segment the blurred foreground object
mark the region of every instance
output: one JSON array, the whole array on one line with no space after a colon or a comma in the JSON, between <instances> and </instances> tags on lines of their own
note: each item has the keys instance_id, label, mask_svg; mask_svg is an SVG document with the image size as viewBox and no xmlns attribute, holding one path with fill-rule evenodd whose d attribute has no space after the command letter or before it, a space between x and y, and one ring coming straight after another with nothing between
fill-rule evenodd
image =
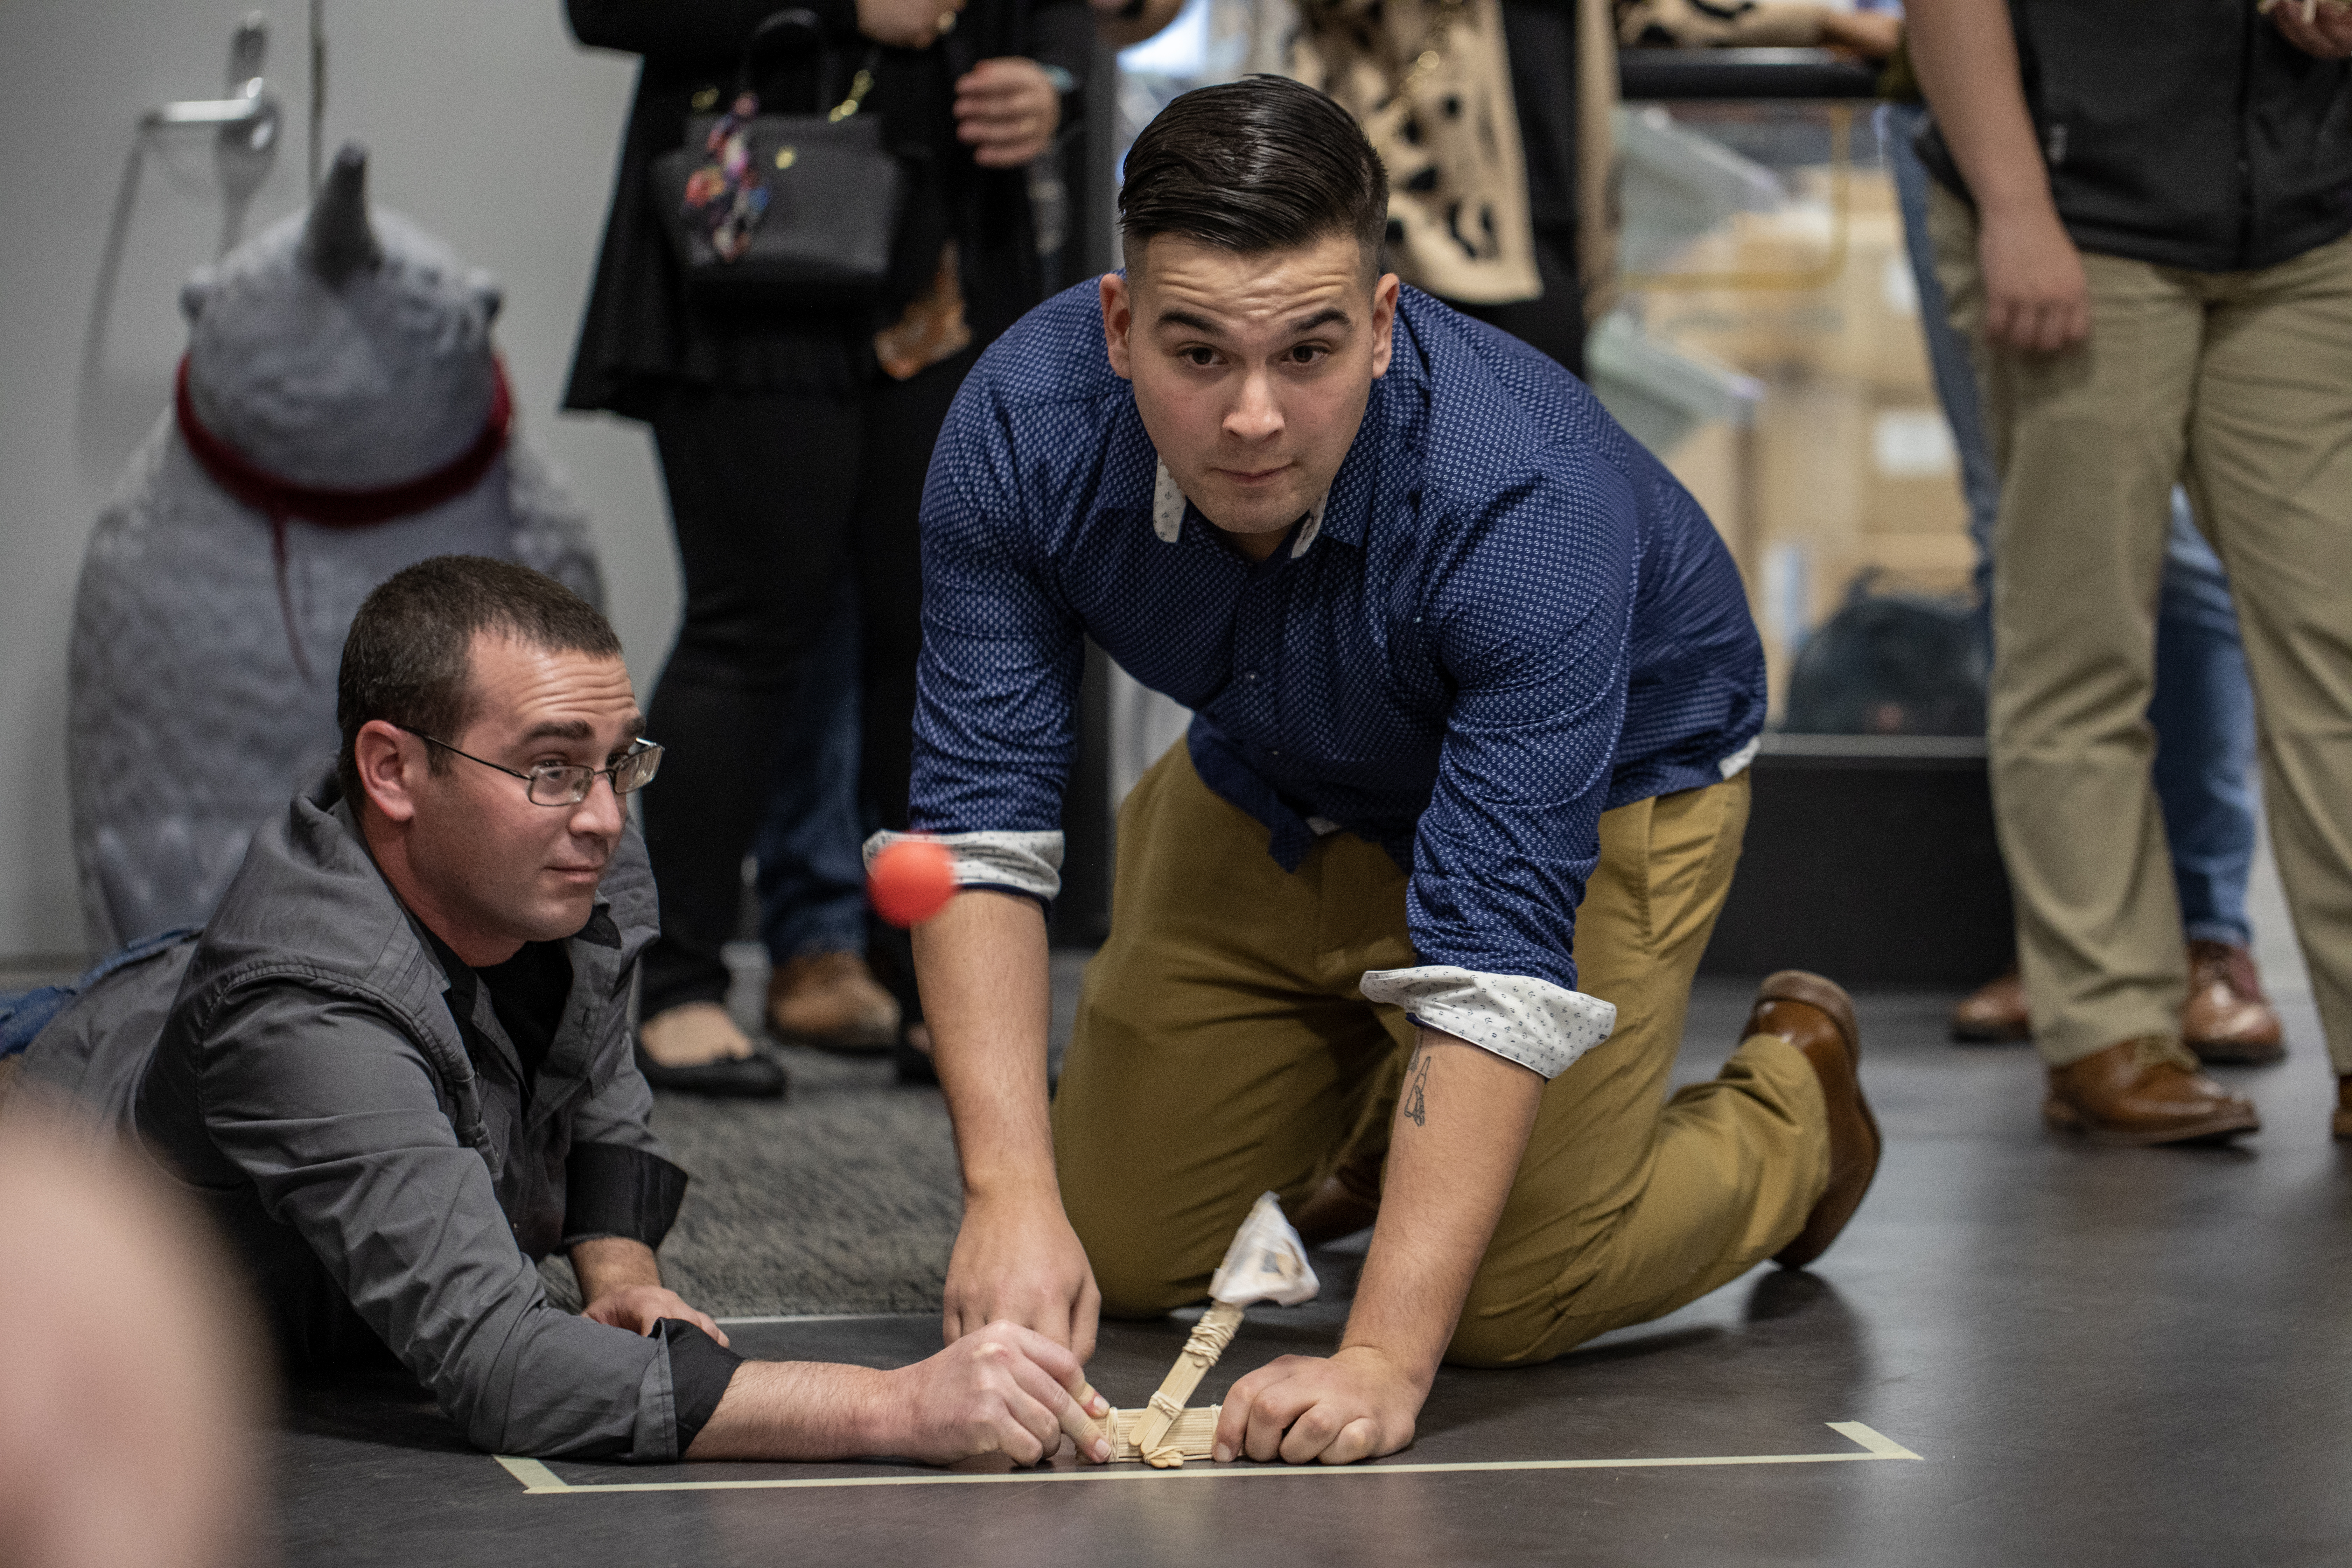
<instances>
[{"instance_id":1,"label":"blurred foreground object","mask_svg":"<svg viewBox=\"0 0 2352 1568\"><path fill-rule=\"evenodd\" d=\"M336 742L334 675L350 620L365 594L400 567L432 555L471 552L520 561L601 604L601 585L585 521L553 472L510 437L511 403L489 336L502 298L498 284L401 215L367 207L365 152L347 143L314 203L192 277L180 296L191 330L176 401L131 461L89 541L77 595L69 665L68 760L76 851L90 951L103 953L171 926L203 923L241 861L255 826L278 811Z\"/></svg>"},{"instance_id":2,"label":"blurred foreground object","mask_svg":"<svg viewBox=\"0 0 2352 1568\"><path fill-rule=\"evenodd\" d=\"M17 1568L220 1568L256 1562L256 1422L260 1413L260 1370L247 1311L210 1243L212 1228L127 1161L89 1152L89 1142L14 1117L0 1128L0 1561Z\"/></svg>"}]
</instances>

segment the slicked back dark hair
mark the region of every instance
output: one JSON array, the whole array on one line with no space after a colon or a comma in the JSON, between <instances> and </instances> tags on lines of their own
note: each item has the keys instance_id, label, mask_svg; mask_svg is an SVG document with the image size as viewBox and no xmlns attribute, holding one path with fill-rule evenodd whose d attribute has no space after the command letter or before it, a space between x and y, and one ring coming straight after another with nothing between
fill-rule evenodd
<instances>
[{"instance_id":1,"label":"slicked back dark hair","mask_svg":"<svg viewBox=\"0 0 2352 1568\"><path fill-rule=\"evenodd\" d=\"M355 757L356 735L366 723L379 720L455 742L477 710L469 653L478 635L503 635L541 650L620 657L621 643L604 616L569 588L541 573L506 561L475 555L443 555L409 565L377 586L361 605L345 643L338 676L337 719L341 740L337 766L343 796L356 811L363 802ZM436 774L452 764L438 746L426 748Z\"/></svg>"},{"instance_id":2,"label":"slicked back dark hair","mask_svg":"<svg viewBox=\"0 0 2352 1568\"><path fill-rule=\"evenodd\" d=\"M1386 226L1387 177L1383 165L1354 119L1326 95L1286 78L1259 75L1195 89L1172 100L1144 129L1129 152L1118 202L1127 266L1134 272L1150 240L1163 234L1248 255L1290 249L1338 234L1352 234L1363 249L1368 273L1376 272Z\"/></svg>"}]
</instances>

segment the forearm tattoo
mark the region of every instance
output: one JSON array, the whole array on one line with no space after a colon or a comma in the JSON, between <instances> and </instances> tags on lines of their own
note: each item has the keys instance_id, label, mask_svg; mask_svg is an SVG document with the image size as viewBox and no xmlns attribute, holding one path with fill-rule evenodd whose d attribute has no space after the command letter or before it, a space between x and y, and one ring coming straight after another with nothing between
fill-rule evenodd
<instances>
[{"instance_id":1,"label":"forearm tattoo","mask_svg":"<svg viewBox=\"0 0 2352 1568\"><path fill-rule=\"evenodd\" d=\"M1425 1127L1427 1109L1425 1093L1431 1056L1425 1047L1417 1047L1413 1058L1402 1113L1417 1127Z\"/></svg>"}]
</instances>

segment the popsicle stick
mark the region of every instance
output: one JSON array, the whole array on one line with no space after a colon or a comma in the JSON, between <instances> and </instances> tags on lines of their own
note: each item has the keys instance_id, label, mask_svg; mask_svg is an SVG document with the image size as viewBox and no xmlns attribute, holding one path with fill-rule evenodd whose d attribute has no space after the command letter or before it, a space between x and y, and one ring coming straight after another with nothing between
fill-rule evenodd
<instances>
[{"instance_id":1,"label":"popsicle stick","mask_svg":"<svg viewBox=\"0 0 2352 1568\"><path fill-rule=\"evenodd\" d=\"M1166 1428L1155 1451L1166 1458L1157 1468L1180 1467L1185 1459L1204 1460L1213 1458L1215 1429L1221 1414L1221 1405L1185 1407ZM1148 1408L1134 1410L1113 1409L1103 1424L1110 1433L1112 1445L1111 1462L1149 1461L1150 1456L1135 1442L1135 1434L1144 1418L1156 1413Z\"/></svg>"},{"instance_id":2,"label":"popsicle stick","mask_svg":"<svg viewBox=\"0 0 2352 1568\"><path fill-rule=\"evenodd\" d=\"M1244 1318L1244 1309L1221 1302L1212 1305L1198 1321L1133 1434L1136 1445L1149 1463L1160 1468L1181 1463L1181 1456L1173 1454L1164 1466L1160 1455L1171 1426L1184 1412L1186 1401L1219 1358Z\"/></svg>"}]
</instances>

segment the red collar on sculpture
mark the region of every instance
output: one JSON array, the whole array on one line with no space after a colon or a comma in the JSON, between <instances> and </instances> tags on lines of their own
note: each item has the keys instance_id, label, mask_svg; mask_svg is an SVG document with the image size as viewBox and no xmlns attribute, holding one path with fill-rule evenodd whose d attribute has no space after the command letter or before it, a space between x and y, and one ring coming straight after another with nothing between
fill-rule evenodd
<instances>
[{"instance_id":1,"label":"red collar on sculpture","mask_svg":"<svg viewBox=\"0 0 2352 1568\"><path fill-rule=\"evenodd\" d=\"M260 469L204 426L195 413L188 384L188 359L184 354L175 377L175 418L182 438L199 465L224 491L281 524L289 518L331 527L364 526L422 512L461 495L478 484L507 446L511 416L510 395L501 363L492 355L493 394L489 411L478 439L450 462L431 472L394 485L367 489L339 489L297 485Z\"/></svg>"}]
</instances>

